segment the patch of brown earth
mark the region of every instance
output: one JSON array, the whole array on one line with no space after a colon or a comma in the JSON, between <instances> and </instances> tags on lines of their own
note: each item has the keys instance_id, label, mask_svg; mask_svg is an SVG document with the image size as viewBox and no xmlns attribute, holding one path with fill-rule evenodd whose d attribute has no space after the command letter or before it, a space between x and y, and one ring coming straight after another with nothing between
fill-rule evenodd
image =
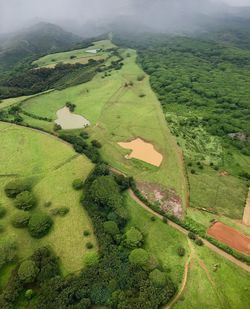
<instances>
[{"instance_id":1,"label":"patch of brown earth","mask_svg":"<svg viewBox=\"0 0 250 309\"><path fill-rule=\"evenodd\" d=\"M168 212L174 215L179 218L183 217L183 212L182 203L181 199L173 189L169 189L165 187L158 184L139 182L138 181L137 186L139 191L152 203L158 204L163 211L167 213Z\"/></svg>"},{"instance_id":2,"label":"patch of brown earth","mask_svg":"<svg viewBox=\"0 0 250 309\"><path fill-rule=\"evenodd\" d=\"M228 176L229 174L229 173L225 171L221 171L219 174L219 176L224 177L224 176Z\"/></svg>"},{"instance_id":3,"label":"patch of brown earth","mask_svg":"<svg viewBox=\"0 0 250 309\"><path fill-rule=\"evenodd\" d=\"M248 197L247 195L246 203L244 211L243 220L242 219L244 225L250 226L250 189L249 187Z\"/></svg>"},{"instance_id":4,"label":"patch of brown earth","mask_svg":"<svg viewBox=\"0 0 250 309\"><path fill-rule=\"evenodd\" d=\"M161 154L155 150L154 146L151 144L146 142L139 138L137 138L129 142L121 142L117 144L120 146L126 149L132 150L131 154L127 155L126 158L127 159L135 158L150 164L158 167L161 165L163 158L162 154Z\"/></svg>"},{"instance_id":5,"label":"patch of brown earth","mask_svg":"<svg viewBox=\"0 0 250 309\"><path fill-rule=\"evenodd\" d=\"M220 241L225 244L245 254L250 256L250 237L226 225L220 222L216 222L215 224L211 226L208 230L208 235L209 235Z\"/></svg>"}]
</instances>

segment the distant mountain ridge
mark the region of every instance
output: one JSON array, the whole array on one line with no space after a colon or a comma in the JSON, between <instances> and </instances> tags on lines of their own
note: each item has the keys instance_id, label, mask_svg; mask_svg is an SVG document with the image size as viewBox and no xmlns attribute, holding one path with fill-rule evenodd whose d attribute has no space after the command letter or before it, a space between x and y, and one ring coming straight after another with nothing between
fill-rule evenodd
<instances>
[{"instance_id":1,"label":"distant mountain ridge","mask_svg":"<svg viewBox=\"0 0 250 309\"><path fill-rule=\"evenodd\" d=\"M82 40L81 37L75 35L69 32L65 31L60 27L56 25L48 23L40 23L17 33L3 36L0 39L0 70L7 70L9 69L24 59L34 57L38 55L70 49L71 48Z\"/></svg>"}]
</instances>

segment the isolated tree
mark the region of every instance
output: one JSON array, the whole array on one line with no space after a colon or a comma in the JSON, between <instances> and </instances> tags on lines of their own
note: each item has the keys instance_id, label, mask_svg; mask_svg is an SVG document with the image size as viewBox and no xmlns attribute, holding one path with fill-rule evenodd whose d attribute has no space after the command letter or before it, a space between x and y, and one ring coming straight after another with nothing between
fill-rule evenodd
<instances>
[{"instance_id":1,"label":"isolated tree","mask_svg":"<svg viewBox=\"0 0 250 309\"><path fill-rule=\"evenodd\" d=\"M11 218L11 221L12 225L16 228L23 228L27 227L31 216L30 215L29 213L24 211L21 211L17 213Z\"/></svg>"},{"instance_id":2,"label":"isolated tree","mask_svg":"<svg viewBox=\"0 0 250 309\"><path fill-rule=\"evenodd\" d=\"M46 235L49 231L53 223L52 219L46 214L42 213L36 213L32 215L29 221L28 228L28 230L31 236L35 238L40 238Z\"/></svg>"},{"instance_id":3,"label":"isolated tree","mask_svg":"<svg viewBox=\"0 0 250 309\"><path fill-rule=\"evenodd\" d=\"M36 199L33 193L28 191L24 191L20 193L16 196L16 198L14 202L16 208L27 211L34 207L36 204Z\"/></svg>"},{"instance_id":4,"label":"isolated tree","mask_svg":"<svg viewBox=\"0 0 250 309\"><path fill-rule=\"evenodd\" d=\"M30 191L31 187L28 183L27 181L19 180L13 180L6 184L5 189L5 194L10 198L14 198L20 193L24 191Z\"/></svg>"}]
</instances>

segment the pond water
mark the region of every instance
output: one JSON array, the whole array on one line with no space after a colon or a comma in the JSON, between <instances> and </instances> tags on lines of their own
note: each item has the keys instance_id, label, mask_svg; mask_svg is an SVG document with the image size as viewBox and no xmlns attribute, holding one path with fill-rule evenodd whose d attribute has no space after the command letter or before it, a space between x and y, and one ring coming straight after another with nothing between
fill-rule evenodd
<instances>
[{"instance_id":1,"label":"pond water","mask_svg":"<svg viewBox=\"0 0 250 309\"><path fill-rule=\"evenodd\" d=\"M63 107L63 108L57 111L57 119L55 120L55 124L56 123L62 127L62 129L76 129L85 128L85 127L90 125L90 122L86 119L83 116L72 113L70 111L67 107Z\"/></svg>"},{"instance_id":2,"label":"pond water","mask_svg":"<svg viewBox=\"0 0 250 309\"><path fill-rule=\"evenodd\" d=\"M162 154L161 154L155 150L154 146L151 144L146 142L139 138L135 139L130 142L121 142L117 144L123 148L132 150L131 154L127 155L126 156L127 159L135 158L150 164L158 167L161 165L163 158Z\"/></svg>"}]
</instances>

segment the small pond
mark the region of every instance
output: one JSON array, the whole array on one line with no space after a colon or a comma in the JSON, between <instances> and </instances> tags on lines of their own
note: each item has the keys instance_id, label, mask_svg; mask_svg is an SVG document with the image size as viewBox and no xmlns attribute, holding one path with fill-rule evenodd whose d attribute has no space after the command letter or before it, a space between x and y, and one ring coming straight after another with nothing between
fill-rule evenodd
<instances>
[{"instance_id":1,"label":"small pond","mask_svg":"<svg viewBox=\"0 0 250 309\"><path fill-rule=\"evenodd\" d=\"M63 107L63 108L57 111L57 118L54 122L62 127L62 129L77 129L84 128L90 125L90 122L86 119L83 116L72 113L70 111L67 107Z\"/></svg>"}]
</instances>

